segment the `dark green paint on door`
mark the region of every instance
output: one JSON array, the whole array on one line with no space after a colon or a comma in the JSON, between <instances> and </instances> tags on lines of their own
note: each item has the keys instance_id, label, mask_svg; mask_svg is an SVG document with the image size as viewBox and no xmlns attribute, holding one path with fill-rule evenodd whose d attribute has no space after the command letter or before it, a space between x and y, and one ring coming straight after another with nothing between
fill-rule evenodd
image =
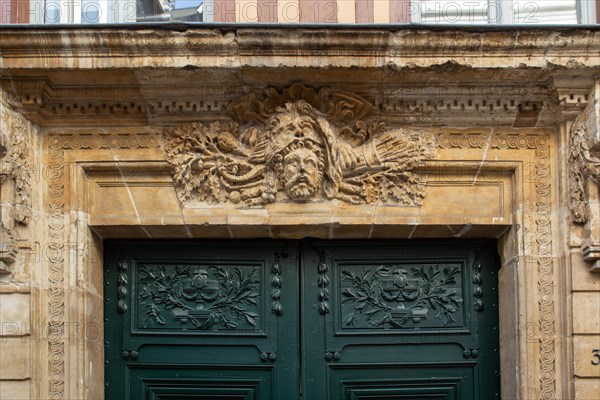
<instances>
[{"instance_id":1,"label":"dark green paint on door","mask_svg":"<svg viewBox=\"0 0 600 400\"><path fill-rule=\"evenodd\" d=\"M105 260L106 400L296 399L310 400L333 399L493 399L499 397L497 282L497 260L494 243L486 241L304 241L132 241L106 242Z\"/></svg>"}]
</instances>

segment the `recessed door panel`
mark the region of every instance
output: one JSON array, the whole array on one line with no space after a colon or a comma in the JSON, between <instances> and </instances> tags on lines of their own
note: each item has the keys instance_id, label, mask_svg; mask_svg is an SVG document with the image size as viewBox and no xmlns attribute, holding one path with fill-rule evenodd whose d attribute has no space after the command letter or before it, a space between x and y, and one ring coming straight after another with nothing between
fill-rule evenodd
<instances>
[{"instance_id":1,"label":"recessed door panel","mask_svg":"<svg viewBox=\"0 0 600 400\"><path fill-rule=\"evenodd\" d=\"M439 363L435 365L412 364L408 365L365 364L361 366L337 364L331 368L329 385L330 389L330 398L336 399L361 400L383 400L429 400L433 399L448 400L459 400L472 398L475 391L474 371L473 365L455 366L449 366Z\"/></svg>"},{"instance_id":2,"label":"recessed door panel","mask_svg":"<svg viewBox=\"0 0 600 400\"><path fill-rule=\"evenodd\" d=\"M299 340L290 340L289 332L298 330L298 300L299 295L297 243L278 241L215 242L201 241L175 242L124 242L107 243L105 280L106 316L106 372L107 398L121 399L238 398L299 398Z\"/></svg>"},{"instance_id":3,"label":"recessed door panel","mask_svg":"<svg viewBox=\"0 0 600 400\"><path fill-rule=\"evenodd\" d=\"M303 348L305 398L349 399L356 398L417 399L424 398L493 399L499 395L498 335L496 289L496 260L493 243L446 241L430 242L414 241L322 241L316 240L302 246L302 268L303 296L302 320L305 325Z\"/></svg>"}]
</instances>

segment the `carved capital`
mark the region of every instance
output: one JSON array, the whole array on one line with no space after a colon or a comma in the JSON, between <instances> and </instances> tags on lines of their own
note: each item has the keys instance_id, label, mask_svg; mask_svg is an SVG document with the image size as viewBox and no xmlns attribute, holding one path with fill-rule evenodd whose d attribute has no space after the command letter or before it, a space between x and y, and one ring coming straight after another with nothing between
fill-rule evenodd
<instances>
[{"instance_id":1,"label":"carved capital","mask_svg":"<svg viewBox=\"0 0 600 400\"><path fill-rule=\"evenodd\" d=\"M354 204L392 203L413 206L421 205L424 197L424 185L415 169L425 160L433 158L437 147L435 137L426 131L407 128L388 130L377 119L376 108L365 99L353 93L332 91L327 88L317 91L300 84L295 84L280 92L273 88L253 92L230 104L228 110L231 120L205 124L197 123L178 126L165 130L166 159L173 167L174 180L179 198L184 202L225 203L235 207L254 207L276 202L311 202L335 199Z\"/></svg>"}]
</instances>

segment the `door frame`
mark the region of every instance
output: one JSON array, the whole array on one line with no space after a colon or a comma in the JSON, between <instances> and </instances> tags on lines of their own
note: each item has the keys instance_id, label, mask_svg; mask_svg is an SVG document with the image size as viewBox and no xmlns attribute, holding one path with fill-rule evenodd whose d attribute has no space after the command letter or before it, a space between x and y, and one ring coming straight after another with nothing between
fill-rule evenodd
<instances>
[{"instance_id":1,"label":"door frame","mask_svg":"<svg viewBox=\"0 0 600 400\"><path fill-rule=\"evenodd\" d=\"M571 254L554 241L560 234L557 169L553 162L558 140L552 131L543 129L532 135L514 129L498 128L491 135L498 145L487 154L495 160L483 165L500 174L507 174L510 180L503 184L512 194L506 204L510 209L509 218L500 222L477 217L477 210L485 205L477 203L461 221L467 224L456 230L456 219L432 217L425 213L419 218L362 213L349 215L319 213L302 218L286 210L286 204L273 205L273 210L236 210L219 224L211 224L175 203L169 226L143 220L129 207L120 214L103 215L98 207L104 188L125 187L130 181L138 187L172 190L172 176L166 165L159 137L146 131L109 131L105 138L112 138L120 147L110 146L105 149L89 148L89 142L81 140L80 133L54 129L47 132L48 171L58 171L50 175L44 192L50 211L45 237L49 240L48 253L39 271L40 290L35 292L39 306L34 319L41 327L52 321L53 334L36 344L39 384L35 388L38 398L66 397L97 400L104 398L103 353L102 240L126 238L300 238L304 237L369 239L376 238L402 239L415 237L442 238L456 236L474 238L497 238L500 256L499 287L501 390L502 397L511 399L568 397L572 387L570 336L568 288L571 270ZM470 132L453 133L443 127L442 135L453 135L453 141L444 142L444 149L453 155L481 153L478 142L470 142ZM67 339L59 333L74 325L79 331ZM336 204L326 204L326 210L343 210ZM453 168L456 164L439 161L442 167ZM126 177L121 174L124 168L131 174ZM140 162L140 152L148 156ZM316 211L309 203L307 210ZM77 371L69 376L65 371Z\"/></svg>"}]
</instances>

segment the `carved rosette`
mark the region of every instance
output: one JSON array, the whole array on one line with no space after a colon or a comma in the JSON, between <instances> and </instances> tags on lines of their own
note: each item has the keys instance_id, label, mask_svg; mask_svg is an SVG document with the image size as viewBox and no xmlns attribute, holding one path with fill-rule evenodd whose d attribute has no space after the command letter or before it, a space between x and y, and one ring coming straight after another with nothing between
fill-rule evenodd
<instances>
[{"instance_id":1,"label":"carved rosette","mask_svg":"<svg viewBox=\"0 0 600 400\"><path fill-rule=\"evenodd\" d=\"M383 123L376 121L376 108L366 100L355 94L322 89L318 92L296 83L281 93L272 88L250 94L227 107L232 120L182 125L164 130L166 159L173 167L174 182L180 200L184 202L225 203L239 207L261 206L276 202L306 202L336 199L353 204L387 203L412 206L421 205L424 197L424 185L416 169L423 161L434 157L437 146L435 137L426 131L406 128L386 130Z\"/></svg>"}]
</instances>

